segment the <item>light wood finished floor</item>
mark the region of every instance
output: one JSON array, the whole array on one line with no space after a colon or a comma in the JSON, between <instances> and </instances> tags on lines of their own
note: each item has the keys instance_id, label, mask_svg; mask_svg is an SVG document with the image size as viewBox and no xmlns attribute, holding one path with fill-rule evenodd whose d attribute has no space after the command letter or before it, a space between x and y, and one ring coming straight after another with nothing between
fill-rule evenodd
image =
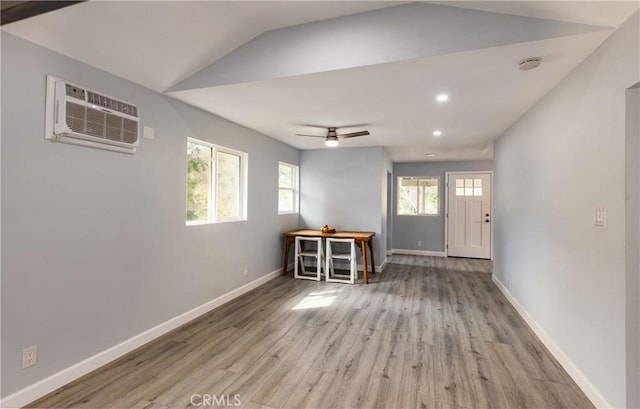
<instances>
[{"instance_id":1,"label":"light wood finished floor","mask_svg":"<svg viewBox=\"0 0 640 409\"><path fill-rule=\"evenodd\" d=\"M328 284L280 277L29 405L35 407L110 408L189 408L192 394L228 395L230 404L237 393L243 408L590 408L594 407L530 330L491 281L491 262L478 260L405 256L394 256L382 274L372 274L369 285Z\"/></svg>"}]
</instances>

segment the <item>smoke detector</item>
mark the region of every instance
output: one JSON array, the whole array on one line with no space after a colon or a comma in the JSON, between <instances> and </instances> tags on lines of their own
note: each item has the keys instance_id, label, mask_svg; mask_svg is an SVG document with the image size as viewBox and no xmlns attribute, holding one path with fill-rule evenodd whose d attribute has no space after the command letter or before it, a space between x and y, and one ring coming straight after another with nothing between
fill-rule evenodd
<instances>
[{"instance_id":1,"label":"smoke detector","mask_svg":"<svg viewBox=\"0 0 640 409\"><path fill-rule=\"evenodd\" d=\"M541 63L541 58L539 57L530 57L532 58L527 58L519 62L519 69L523 71L527 71L538 67Z\"/></svg>"}]
</instances>

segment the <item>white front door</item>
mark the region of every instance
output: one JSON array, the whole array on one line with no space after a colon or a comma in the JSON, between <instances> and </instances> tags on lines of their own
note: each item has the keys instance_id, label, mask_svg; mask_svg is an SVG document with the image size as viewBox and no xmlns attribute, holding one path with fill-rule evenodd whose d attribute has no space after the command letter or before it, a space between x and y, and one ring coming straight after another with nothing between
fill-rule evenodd
<instances>
[{"instance_id":1,"label":"white front door","mask_svg":"<svg viewBox=\"0 0 640 409\"><path fill-rule=\"evenodd\" d=\"M448 174L448 224L447 240L448 256L491 259L491 224L492 220L491 203L491 173L471 173L469 174Z\"/></svg>"}]
</instances>

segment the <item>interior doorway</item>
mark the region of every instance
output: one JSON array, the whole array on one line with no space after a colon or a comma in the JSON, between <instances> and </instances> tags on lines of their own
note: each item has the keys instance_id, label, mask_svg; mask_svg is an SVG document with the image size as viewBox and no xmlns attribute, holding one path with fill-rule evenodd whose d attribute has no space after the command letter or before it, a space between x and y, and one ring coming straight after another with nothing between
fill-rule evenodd
<instances>
[{"instance_id":1,"label":"interior doorway","mask_svg":"<svg viewBox=\"0 0 640 409\"><path fill-rule=\"evenodd\" d=\"M625 169L626 173L625 182L626 199L625 230L626 275L625 280L626 317L627 395L627 407L640 407L640 390L632 386L640 384L640 192L640 82L632 87L626 90L626 112Z\"/></svg>"},{"instance_id":2,"label":"interior doorway","mask_svg":"<svg viewBox=\"0 0 640 409\"><path fill-rule=\"evenodd\" d=\"M386 225L387 229L386 242L386 251L387 255L391 253L392 247L393 223L393 176L391 172L387 172L387 218Z\"/></svg>"}]
</instances>

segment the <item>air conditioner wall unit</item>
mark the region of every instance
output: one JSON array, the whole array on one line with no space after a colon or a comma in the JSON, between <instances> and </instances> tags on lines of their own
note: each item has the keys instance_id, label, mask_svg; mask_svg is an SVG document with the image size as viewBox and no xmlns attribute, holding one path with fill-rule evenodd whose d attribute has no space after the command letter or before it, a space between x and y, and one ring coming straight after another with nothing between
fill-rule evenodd
<instances>
[{"instance_id":1,"label":"air conditioner wall unit","mask_svg":"<svg viewBox=\"0 0 640 409\"><path fill-rule=\"evenodd\" d=\"M49 140L133 154L139 144L140 131L139 114L137 106L113 97L61 79L47 74L46 117L45 138Z\"/></svg>"}]
</instances>

